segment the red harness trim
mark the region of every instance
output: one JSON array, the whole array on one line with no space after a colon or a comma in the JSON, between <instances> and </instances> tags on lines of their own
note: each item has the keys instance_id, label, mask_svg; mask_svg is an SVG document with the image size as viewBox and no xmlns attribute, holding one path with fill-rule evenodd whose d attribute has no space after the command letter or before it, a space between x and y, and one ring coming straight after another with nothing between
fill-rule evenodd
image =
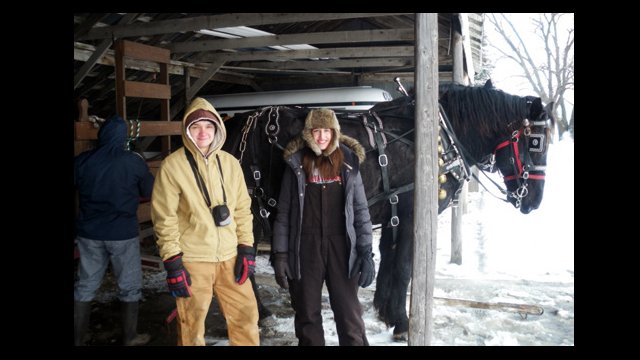
<instances>
[{"instance_id":1,"label":"red harness trim","mask_svg":"<svg viewBox=\"0 0 640 360\"><path fill-rule=\"evenodd\" d=\"M522 128L514 137L519 140L516 142L512 141L512 139L507 140L497 145L494 151L494 155L499 150L506 147L511 144L512 144L514 150L514 154L516 161L518 171L518 175L513 175L505 176L503 180L508 181L516 180L522 177L523 167L520 158L519 148L517 145L519 141L520 136L522 133ZM545 175L530 174L527 179L536 180L545 180Z\"/></svg>"}]
</instances>

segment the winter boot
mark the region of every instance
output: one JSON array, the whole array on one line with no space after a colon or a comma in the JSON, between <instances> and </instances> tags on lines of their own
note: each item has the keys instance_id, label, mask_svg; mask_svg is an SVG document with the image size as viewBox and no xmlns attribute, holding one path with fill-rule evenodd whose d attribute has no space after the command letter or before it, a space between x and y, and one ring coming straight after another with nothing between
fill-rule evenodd
<instances>
[{"instance_id":1,"label":"winter boot","mask_svg":"<svg viewBox=\"0 0 640 360\"><path fill-rule=\"evenodd\" d=\"M138 311L139 305L137 301L135 302L122 302L122 313L123 335L123 345L128 346L138 346L147 344L150 340L150 334L137 334Z\"/></svg>"},{"instance_id":2,"label":"winter boot","mask_svg":"<svg viewBox=\"0 0 640 360\"><path fill-rule=\"evenodd\" d=\"M85 346L85 338L89 325L91 309L91 302L74 301L74 346Z\"/></svg>"}]
</instances>

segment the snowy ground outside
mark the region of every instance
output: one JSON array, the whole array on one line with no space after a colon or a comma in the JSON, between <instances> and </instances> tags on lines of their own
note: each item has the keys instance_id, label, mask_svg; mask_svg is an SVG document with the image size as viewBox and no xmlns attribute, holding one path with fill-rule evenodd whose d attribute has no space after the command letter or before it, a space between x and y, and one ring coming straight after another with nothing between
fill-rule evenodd
<instances>
[{"instance_id":1,"label":"snowy ground outside","mask_svg":"<svg viewBox=\"0 0 640 360\"><path fill-rule=\"evenodd\" d=\"M438 239L434 297L494 303L507 303L536 305L545 309L543 314L524 317L517 313L447 305L436 300L433 310L433 335L431 344L438 346L574 346L574 142L568 136L565 140L552 144L549 151L545 193L540 208L524 216L511 205L500 201L485 192L469 193L468 212L463 219L463 236L462 265L450 264L450 237L451 209L444 212L438 217ZM275 325L261 330L261 345L296 345L293 322L293 313L290 307L287 292L278 288L273 278L273 271L268 262L268 254L258 256L257 277L261 294L275 315ZM375 281L369 288L360 290L360 298L365 310L364 317L368 339L371 345L384 346L406 346L408 342L395 342L392 338L392 329L388 329L376 316L372 303L375 286ZM154 311L150 297L160 294L164 297L160 305L167 306L173 299L166 293L165 272L145 270L145 301L142 305L140 318ZM323 310L326 345L339 345L326 292ZM212 346L228 345L224 329L208 329L206 340ZM99 303L114 302L115 291L103 290L95 301ZM376 266L381 257L376 253ZM496 177L496 181L502 185L502 180ZM379 233L373 240L378 241Z\"/></svg>"}]
</instances>

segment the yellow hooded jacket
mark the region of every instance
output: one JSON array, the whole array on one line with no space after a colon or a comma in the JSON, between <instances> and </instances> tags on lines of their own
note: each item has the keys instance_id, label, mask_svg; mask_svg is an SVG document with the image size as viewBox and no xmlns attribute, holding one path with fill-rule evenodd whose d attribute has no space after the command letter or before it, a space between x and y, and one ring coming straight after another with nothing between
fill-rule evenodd
<instances>
[{"instance_id":1,"label":"yellow hooded jacket","mask_svg":"<svg viewBox=\"0 0 640 360\"><path fill-rule=\"evenodd\" d=\"M215 108L207 101L201 98L196 98L187 109L183 118L182 138L184 146L171 154L164 159L156 176L151 201L151 214L160 254L163 261L183 251L183 261L219 262L227 260L237 255L237 245L241 244L253 246L251 203L241 167L237 159L221 149L226 138L226 130L224 124ZM216 132L208 154L202 154L187 132L185 122L189 114L199 109L208 110L215 115ZM216 158L218 154L222 167L227 203L232 219L229 225L221 227L216 226L202 194L197 185L196 179L185 154L185 147L189 149L194 156L199 170L208 190L212 207L223 204L222 181Z\"/></svg>"}]
</instances>

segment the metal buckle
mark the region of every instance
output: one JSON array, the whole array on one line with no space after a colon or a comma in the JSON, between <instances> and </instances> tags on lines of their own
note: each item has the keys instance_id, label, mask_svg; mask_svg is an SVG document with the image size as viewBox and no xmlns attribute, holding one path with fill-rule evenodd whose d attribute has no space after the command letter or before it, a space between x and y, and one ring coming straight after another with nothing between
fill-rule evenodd
<instances>
[{"instance_id":1,"label":"metal buckle","mask_svg":"<svg viewBox=\"0 0 640 360\"><path fill-rule=\"evenodd\" d=\"M397 204L399 200L398 201L398 197L397 194L394 194L389 197L389 200L392 205L393 204Z\"/></svg>"},{"instance_id":2,"label":"metal buckle","mask_svg":"<svg viewBox=\"0 0 640 360\"><path fill-rule=\"evenodd\" d=\"M253 170L253 176L254 180L260 180L261 178L261 174L259 170L255 170L254 172Z\"/></svg>"},{"instance_id":3,"label":"metal buckle","mask_svg":"<svg viewBox=\"0 0 640 360\"><path fill-rule=\"evenodd\" d=\"M259 212L260 216L266 219L270 214L266 209L262 208L261 208Z\"/></svg>"},{"instance_id":4,"label":"metal buckle","mask_svg":"<svg viewBox=\"0 0 640 360\"><path fill-rule=\"evenodd\" d=\"M274 198L270 198L267 202L268 205L272 207L276 207L277 203L277 202Z\"/></svg>"},{"instance_id":5,"label":"metal buckle","mask_svg":"<svg viewBox=\"0 0 640 360\"><path fill-rule=\"evenodd\" d=\"M384 167L388 165L388 159L386 154L380 154L378 158L379 165L382 167Z\"/></svg>"},{"instance_id":6,"label":"metal buckle","mask_svg":"<svg viewBox=\"0 0 640 360\"><path fill-rule=\"evenodd\" d=\"M392 227L395 227L399 225L399 220L398 216L394 216L390 219L390 223Z\"/></svg>"}]
</instances>

